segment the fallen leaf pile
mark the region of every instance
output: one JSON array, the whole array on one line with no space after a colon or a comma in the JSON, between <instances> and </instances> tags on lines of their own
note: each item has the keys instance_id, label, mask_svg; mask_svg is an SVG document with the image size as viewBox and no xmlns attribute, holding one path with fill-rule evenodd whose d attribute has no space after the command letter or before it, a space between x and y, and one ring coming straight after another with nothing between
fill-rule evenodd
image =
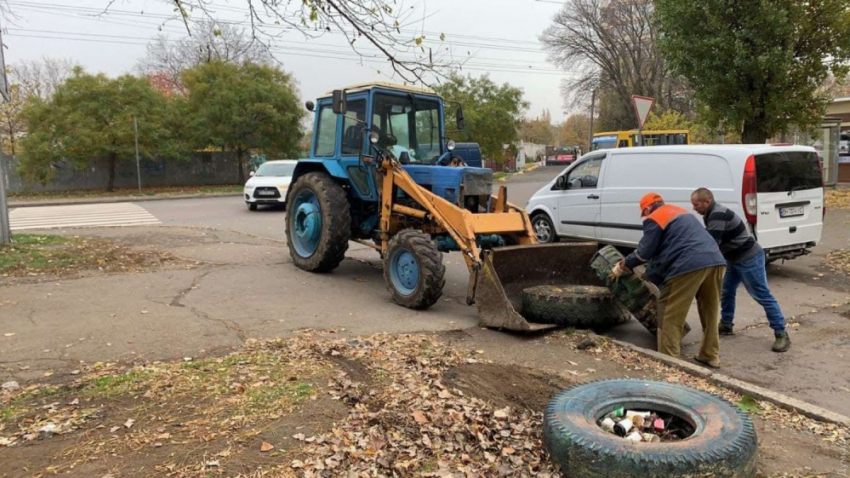
<instances>
[{"instance_id":1,"label":"fallen leaf pile","mask_svg":"<svg viewBox=\"0 0 850 478\"><path fill-rule=\"evenodd\" d=\"M75 236L69 237L50 235L13 235L13 244L0 246L0 278L25 277L36 278L74 275L86 271L98 271L110 273L123 273L144 271L167 266L176 267L189 267L197 264L179 258L167 252L153 249L141 251L133 250L126 245L101 239Z\"/></svg>"},{"instance_id":2,"label":"fallen leaf pile","mask_svg":"<svg viewBox=\"0 0 850 478\"><path fill-rule=\"evenodd\" d=\"M829 252L823 261L825 266L834 272L845 274L850 274L850 248L845 249L839 249Z\"/></svg>"},{"instance_id":3,"label":"fallen leaf pile","mask_svg":"<svg viewBox=\"0 0 850 478\"><path fill-rule=\"evenodd\" d=\"M742 401L742 395L725 388L717 386L702 377L686 373L678 369L639 354L602 338L595 338L595 347L585 348L585 352L602 359L611 360L620 364L627 369L655 375L658 379L680 384L717 395L734 404ZM762 408L758 414L761 418L788 428L814 433L825 441L834 443L850 441L850 428L844 428L834 424L820 422L776 406L768 402L756 402L754 406ZM588 338L583 334L573 334L569 336L561 334L554 334L546 338L550 342L562 343L577 348L577 344Z\"/></svg>"},{"instance_id":4,"label":"fallen leaf pile","mask_svg":"<svg viewBox=\"0 0 850 478\"><path fill-rule=\"evenodd\" d=\"M827 209L850 209L850 189L828 189L826 192L826 201Z\"/></svg>"},{"instance_id":5,"label":"fallen leaf pile","mask_svg":"<svg viewBox=\"0 0 850 478\"><path fill-rule=\"evenodd\" d=\"M303 450L310 457L292 461L291 467L300 471L304 477L333 476L357 477L378 476L488 477L499 476L553 476L557 473L546 456L542 443L542 413L521 408L495 408L486 402L446 386L441 375L450 368L465 363L477 363L474 352L460 352L431 336L375 336L366 340L321 342L315 345L324 354L337 354L366 364L371 370L380 371L385 383L380 387L354 382L345 374L338 375L332 385L335 396L353 408L347 419L329 433L317 438Z\"/></svg>"}]
</instances>

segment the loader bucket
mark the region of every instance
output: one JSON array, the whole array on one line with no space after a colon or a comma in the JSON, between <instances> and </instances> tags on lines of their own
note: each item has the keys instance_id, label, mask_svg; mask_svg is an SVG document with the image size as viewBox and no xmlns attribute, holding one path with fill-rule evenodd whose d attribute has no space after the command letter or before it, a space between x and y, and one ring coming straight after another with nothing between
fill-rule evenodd
<instances>
[{"instance_id":1,"label":"loader bucket","mask_svg":"<svg viewBox=\"0 0 850 478\"><path fill-rule=\"evenodd\" d=\"M529 287L540 285L563 285L568 284L604 286L594 274L590 267L590 263L598 248L597 243L562 243L558 244L510 246L484 251L483 269L479 272L476 290L476 300L481 326L518 331L535 331L558 327L552 324L529 323L521 314L522 300L522 291Z\"/></svg>"}]
</instances>

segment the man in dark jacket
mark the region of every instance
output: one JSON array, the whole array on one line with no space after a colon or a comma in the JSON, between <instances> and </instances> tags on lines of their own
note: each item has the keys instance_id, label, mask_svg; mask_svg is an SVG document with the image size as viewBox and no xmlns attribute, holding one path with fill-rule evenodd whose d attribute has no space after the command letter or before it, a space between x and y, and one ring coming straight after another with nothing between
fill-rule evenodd
<instances>
[{"instance_id":1,"label":"man in dark jacket","mask_svg":"<svg viewBox=\"0 0 850 478\"><path fill-rule=\"evenodd\" d=\"M700 188L692 193L691 200L694 210L704 216L705 227L717 243L727 262L727 267L722 287L721 300L721 322L719 328L720 335L734 335L733 322L736 304L736 292L742 282L751 297L763 307L770 325L774 332L775 340L771 350L775 352L786 352L790 347L790 340L785 328L785 320L778 303L772 294L768 286L765 265L764 251L749 232L741 218L729 209L715 202L713 193L705 188Z\"/></svg>"},{"instance_id":2,"label":"man in dark jacket","mask_svg":"<svg viewBox=\"0 0 850 478\"><path fill-rule=\"evenodd\" d=\"M715 368L720 366L718 329L721 285L726 263L717 245L697 218L684 209L677 206L664 204L662 197L656 193L649 193L640 199L644 234L636 251L626 257L621 265L630 270L648 261L647 278L660 287L661 293L658 302L658 318L660 323L657 339L658 351L677 358L680 353L680 345L684 324L692 302L696 296L701 324L704 333L699 352L695 360Z\"/></svg>"}]
</instances>

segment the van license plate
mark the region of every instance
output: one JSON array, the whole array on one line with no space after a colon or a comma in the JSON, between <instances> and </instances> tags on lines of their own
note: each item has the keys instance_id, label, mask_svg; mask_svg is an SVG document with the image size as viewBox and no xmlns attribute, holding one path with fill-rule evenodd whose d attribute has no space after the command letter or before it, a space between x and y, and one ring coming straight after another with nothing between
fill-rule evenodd
<instances>
[{"instance_id":1,"label":"van license plate","mask_svg":"<svg viewBox=\"0 0 850 478\"><path fill-rule=\"evenodd\" d=\"M779 207L779 214L781 218L784 218L798 216L802 216L804 213L804 206L796 206L794 207Z\"/></svg>"}]
</instances>

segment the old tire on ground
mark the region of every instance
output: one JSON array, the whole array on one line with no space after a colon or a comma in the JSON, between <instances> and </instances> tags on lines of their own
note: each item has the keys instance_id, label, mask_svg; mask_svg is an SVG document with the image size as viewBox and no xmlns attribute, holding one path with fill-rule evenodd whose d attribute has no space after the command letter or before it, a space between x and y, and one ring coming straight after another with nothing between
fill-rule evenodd
<instances>
[{"instance_id":1,"label":"old tire on ground","mask_svg":"<svg viewBox=\"0 0 850 478\"><path fill-rule=\"evenodd\" d=\"M604 287L581 285L568 285L562 286L542 285L523 289L522 294L522 315L529 321L541 323L548 323L571 327L600 330L624 323L630 319L630 313L621 306L610 291Z\"/></svg>"},{"instance_id":2,"label":"old tire on ground","mask_svg":"<svg viewBox=\"0 0 850 478\"><path fill-rule=\"evenodd\" d=\"M542 244L557 242L558 239L556 231L552 221L546 213L541 212L533 215L531 219L532 226L536 237L539 243L544 243Z\"/></svg>"},{"instance_id":3,"label":"old tire on ground","mask_svg":"<svg viewBox=\"0 0 850 478\"><path fill-rule=\"evenodd\" d=\"M285 230L290 254L296 266L304 270L315 272L328 272L336 268L343 259L348 246L351 219L349 206L345 191L327 173L313 172L301 176L290 189L287 200L288 208Z\"/></svg>"},{"instance_id":4,"label":"old tire on ground","mask_svg":"<svg viewBox=\"0 0 850 478\"><path fill-rule=\"evenodd\" d=\"M562 391L549 404L544 417L544 443L552 457L567 477L597 478L608 477L629 478L633 477L648 478L707 477L746 478L755 476L757 469L757 437L752 421L743 411L723 399L704 392L679 385L652 381L619 379L587 383ZM695 433L683 441L654 443L633 443L603 430L597 424L597 419L623 405L628 410L651 410L674 414L691 422L696 428Z\"/></svg>"},{"instance_id":5,"label":"old tire on ground","mask_svg":"<svg viewBox=\"0 0 850 478\"><path fill-rule=\"evenodd\" d=\"M384 258L384 276L387 288L392 294L393 301L402 306L413 309L425 309L437 302L442 294L443 287L445 283L445 268L442 262L441 254L428 234L413 229L405 229L393 236L389 242L387 252Z\"/></svg>"}]
</instances>

